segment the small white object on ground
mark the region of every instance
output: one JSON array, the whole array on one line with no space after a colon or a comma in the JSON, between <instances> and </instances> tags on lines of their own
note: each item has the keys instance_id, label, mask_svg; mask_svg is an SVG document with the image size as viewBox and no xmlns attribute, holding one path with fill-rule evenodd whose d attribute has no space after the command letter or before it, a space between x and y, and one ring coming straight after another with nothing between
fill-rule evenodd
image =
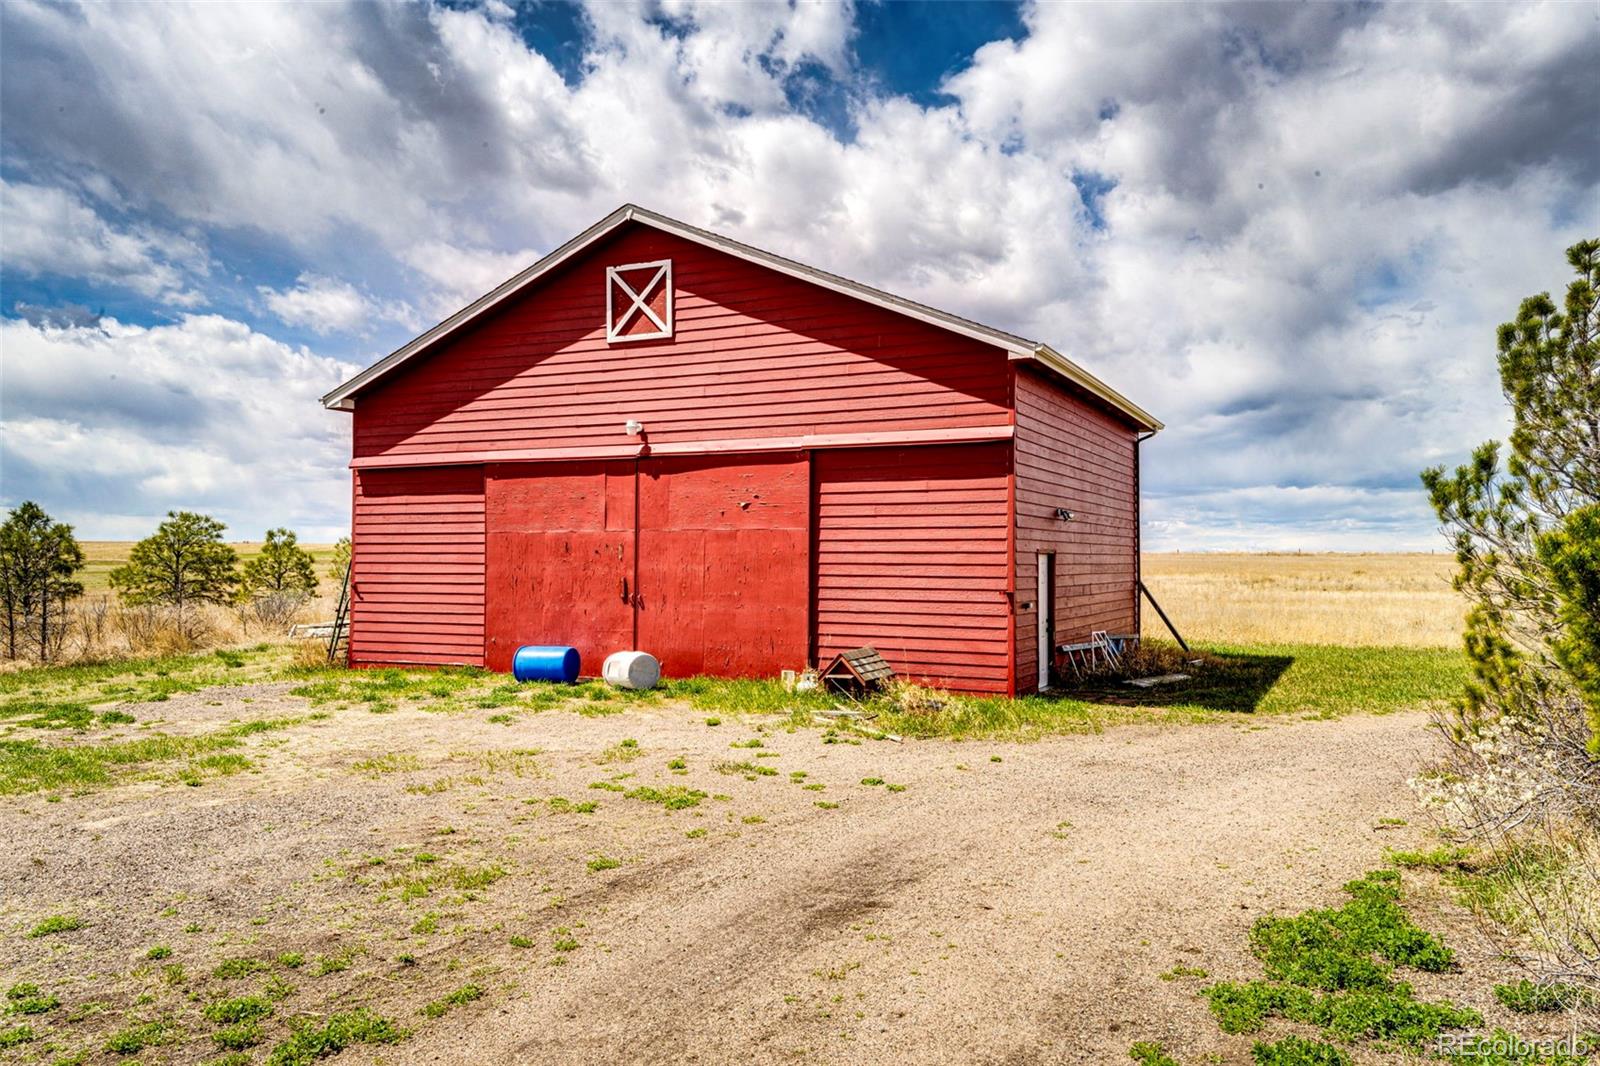
<instances>
[{"instance_id":1,"label":"small white object on ground","mask_svg":"<svg viewBox=\"0 0 1600 1066\"><path fill-rule=\"evenodd\" d=\"M1190 679L1191 675L1179 673L1133 679L1129 679L1124 683L1138 687L1147 688L1159 685L1173 683Z\"/></svg>"},{"instance_id":2,"label":"small white object on ground","mask_svg":"<svg viewBox=\"0 0 1600 1066\"><path fill-rule=\"evenodd\" d=\"M650 654L640 651L618 651L607 657L602 668L602 678L614 687L637 690L653 688L660 681L661 671L659 661Z\"/></svg>"}]
</instances>

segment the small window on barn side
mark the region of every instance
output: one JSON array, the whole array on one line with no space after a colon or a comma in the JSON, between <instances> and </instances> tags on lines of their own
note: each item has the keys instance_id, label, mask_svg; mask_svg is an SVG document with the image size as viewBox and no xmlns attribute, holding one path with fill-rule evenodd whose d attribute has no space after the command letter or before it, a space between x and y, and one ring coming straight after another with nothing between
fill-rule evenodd
<instances>
[{"instance_id":1,"label":"small window on barn side","mask_svg":"<svg viewBox=\"0 0 1600 1066\"><path fill-rule=\"evenodd\" d=\"M672 338L674 325L672 265L671 259L608 267L606 273L606 336L609 343Z\"/></svg>"}]
</instances>

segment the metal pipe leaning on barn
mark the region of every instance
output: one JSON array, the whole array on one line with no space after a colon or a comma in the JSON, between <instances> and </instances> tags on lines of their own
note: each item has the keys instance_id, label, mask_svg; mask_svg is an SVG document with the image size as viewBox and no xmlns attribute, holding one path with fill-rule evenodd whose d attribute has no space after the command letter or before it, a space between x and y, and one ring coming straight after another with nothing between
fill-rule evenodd
<instances>
[{"instance_id":1,"label":"metal pipe leaning on barn","mask_svg":"<svg viewBox=\"0 0 1600 1066\"><path fill-rule=\"evenodd\" d=\"M517 681L555 681L567 683L575 682L579 675L581 662L579 653L576 648L569 646L544 646L526 645L518 648L513 657L513 675Z\"/></svg>"}]
</instances>

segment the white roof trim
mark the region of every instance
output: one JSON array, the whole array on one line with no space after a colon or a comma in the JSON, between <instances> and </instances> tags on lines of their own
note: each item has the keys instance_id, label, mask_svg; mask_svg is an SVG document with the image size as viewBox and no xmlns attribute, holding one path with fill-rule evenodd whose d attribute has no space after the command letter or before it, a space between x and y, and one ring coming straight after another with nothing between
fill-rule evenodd
<instances>
[{"instance_id":1,"label":"white roof trim","mask_svg":"<svg viewBox=\"0 0 1600 1066\"><path fill-rule=\"evenodd\" d=\"M1013 359L1035 361L1097 396L1148 430L1162 429L1162 423L1072 361L1050 347L785 258L628 203L516 275L323 396L322 403L330 409L353 410L355 394L454 331L491 310L628 221L638 222L831 290L900 313L923 322L1001 348Z\"/></svg>"}]
</instances>

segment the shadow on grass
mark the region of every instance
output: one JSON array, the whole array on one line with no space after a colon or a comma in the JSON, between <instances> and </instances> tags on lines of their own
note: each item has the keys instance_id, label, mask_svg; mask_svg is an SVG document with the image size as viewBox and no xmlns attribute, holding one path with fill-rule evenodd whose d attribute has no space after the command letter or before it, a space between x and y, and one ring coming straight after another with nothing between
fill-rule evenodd
<instances>
[{"instance_id":1,"label":"shadow on grass","mask_svg":"<svg viewBox=\"0 0 1600 1066\"><path fill-rule=\"evenodd\" d=\"M1087 703L1134 707L1191 707L1214 711L1254 713L1295 660L1293 655L1237 652L1196 652L1192 658L1201 660L1196 664L1186 662L1170 663L1163 672L1188 673L1190 679L1144 688L1130 685L1121 677L1106 676L1068 682L1057 686L1054 695Z\"/></svg>"}]
</instances>

